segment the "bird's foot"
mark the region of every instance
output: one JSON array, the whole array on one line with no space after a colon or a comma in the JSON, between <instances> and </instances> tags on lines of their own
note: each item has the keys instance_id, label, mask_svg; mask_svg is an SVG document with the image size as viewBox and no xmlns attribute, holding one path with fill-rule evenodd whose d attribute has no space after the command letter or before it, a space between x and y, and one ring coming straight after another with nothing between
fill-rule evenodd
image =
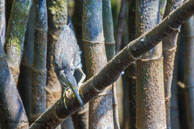
<instances>
[{"instance_id":1,"label":"bird's foot","mask_svg":"<svg viewBox=\"0 0 194 129\"><path fill-rule=\"evenodd\" d=\"M68 109L67 106L65 98L66 96L65 90L62 95L63 102L66 109Z\"/></svg>"}]
</instances>

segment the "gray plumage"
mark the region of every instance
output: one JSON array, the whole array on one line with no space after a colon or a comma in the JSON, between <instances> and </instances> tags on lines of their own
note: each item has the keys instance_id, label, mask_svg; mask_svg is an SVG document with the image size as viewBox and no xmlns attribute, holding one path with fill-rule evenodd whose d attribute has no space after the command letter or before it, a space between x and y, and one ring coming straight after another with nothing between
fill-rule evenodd
<instances>
[{"instance_id":1,"label":"gray plumage","mask_svg":"<svg viewBox=\"0 0 194 129\"><path fill-rule=\"evenodd\" d=\"M60 35L55 45L54 58L54 63L55 71L57 75L59 81L60 81L62 88L64 88L64 90L62 91L66 91L67 89L71 89L75 94L77 99L82 106L83 106L83 103L81 99L77 90L79 88L76 80L74 76L73 75L75 71L76 70L81 68L82 67L81 63L81 59L80 55L81 53L75 37L75 35L71 28L67 25L64 25L63 30ZM63 96L64 96L65 92L63 92Z\"/></svg>"},{"instance_id":2,"label":"gray plumage","mask_svg":"<svg viewBox=\"0 0 194 129\"><path fill-rule=\"evenodd\" d=\"M58 41L56 42L55 49L56 47L55 52L55 57L58 61L59 57L59 56L63 55L64 56L66 61L70 68L72 73L74 74L75 70L82 67L81 60L81 56L80 58L81 52L77 43L77 41L75 37L75 35L71 28L67 25L64 25L63 30L60 35Z\"/></svg>"}]
</instances>

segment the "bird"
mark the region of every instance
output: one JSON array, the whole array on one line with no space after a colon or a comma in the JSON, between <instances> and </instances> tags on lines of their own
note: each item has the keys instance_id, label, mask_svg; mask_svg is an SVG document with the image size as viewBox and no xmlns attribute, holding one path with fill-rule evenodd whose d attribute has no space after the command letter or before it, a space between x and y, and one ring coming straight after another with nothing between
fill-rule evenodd
<instances>
[{"instance_id":1,"label":"bird","mask_svg":"<svg viewBox=\"0 0 194 129\"><path fill-rule=\"evenodd\" d=\"M58 79L62 87L62 97L65 98L65 93L68 89L72 90L76 97L79 103L83 108L84 106L83 102L80 96L78 91L79 89L79 87L85 79L85 75L83 71L82 72L81 56L80 58L81 53L76 39L75 34L72 29L69 25L63 25L63 29L59 36L59 37L55 45L54 54L54 68ZM74 73L76 70L80 72L82 76L82 77L79 82L78 84L75 77L74 78ZM67 108L66 104L65 102L65 107Z\"/></svg>"}]
</instances>

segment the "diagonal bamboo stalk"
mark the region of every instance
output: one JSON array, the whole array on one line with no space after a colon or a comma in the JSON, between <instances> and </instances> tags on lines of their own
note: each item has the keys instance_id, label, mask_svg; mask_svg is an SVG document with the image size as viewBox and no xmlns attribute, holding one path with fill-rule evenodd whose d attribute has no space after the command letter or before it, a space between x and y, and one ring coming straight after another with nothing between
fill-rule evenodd
<instances>
[{"instance_id":1,"label":"diagonal bamboo stalk","mask_svg":"<svg viewBox=\"0 0 194 129\"><path fill-rule=\"evenodd\" d=\"M107 65L103 67L101 71L100 71L95 75L83 84L80 89L80 93L82 97L83 102L86 103L88 102L96 96L102 91L109 85L116 81L120 75L121 72L125 69L133 62L138 59L144 54L150 50L155 46L163 39L169 35L178 31L179 26L185 22L185 21L191 17L194 12L194 0L190 0L190 1L185 2L182 6L177 9L166 18L158 25L151 30L147 32L131 42L124 48L112 59L111 59ZM70 92L65 99L66 101L67 108L66 109L62 99L60 99L51 107L44 113L31 125L30 129L44 128L48 128L50 129L54 128L70 115L77 111L80 107L80 105L76 98L73 94L74 93Z\"/></svg>"}]
</instances>

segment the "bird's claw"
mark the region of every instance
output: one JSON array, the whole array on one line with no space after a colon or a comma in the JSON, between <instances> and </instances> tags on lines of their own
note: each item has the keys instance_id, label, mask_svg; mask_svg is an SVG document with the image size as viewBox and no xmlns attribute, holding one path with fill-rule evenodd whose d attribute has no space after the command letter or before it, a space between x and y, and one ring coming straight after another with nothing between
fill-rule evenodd
<instances>
[{"instance_id":1,"label":"bird's claw","mask_svg":"<svg viewBox=\"0 0 194 129\"><path fill-rule=\"evenodd\" d=\"M66 109L68 109L65 101L65 98L63 98L64 105Z\"/></svg>"},{"instance_id":2,"label":"bird's claw","mask_svg":"<svg viewBox=\"0 0 194 129\"><path fill-rule=\"evenodd\" d=\"M65 99L66 95L66 93L67 92L63 91L62 96L63 102L66 109L68 109L67 106Z\"/></svg>"}]
</instances>

